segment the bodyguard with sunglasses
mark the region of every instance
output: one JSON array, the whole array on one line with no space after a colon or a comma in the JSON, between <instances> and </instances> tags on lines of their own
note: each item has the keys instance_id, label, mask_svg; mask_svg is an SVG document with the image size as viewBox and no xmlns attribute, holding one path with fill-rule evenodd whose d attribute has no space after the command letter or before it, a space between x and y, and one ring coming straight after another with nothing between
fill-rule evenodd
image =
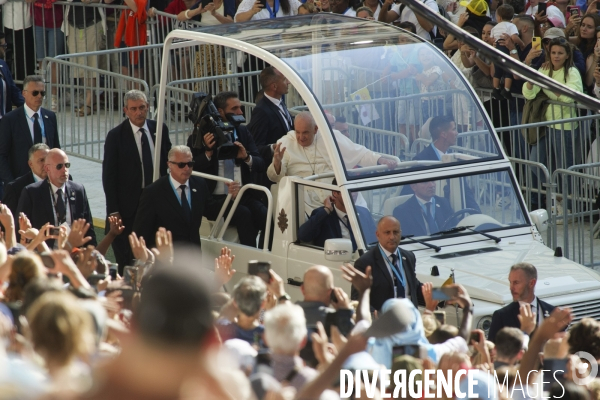
<instances>
[{"instance_id":1,"label":"bodyguard with sunglasses","mask_svg":"<svg viewBox=\"0 0 600 400\"><path fill-rule=\"evenodd\" d=\"M29 218L33 228L40 229L48 222L55 227L63 225L70 227L73 221L83 218L92 226L93 222L88 200L84 187L80 184L69 180L69 173L70 163L67 155L61 149L51 149L46 157L44 168L47 173L47 179L26 186L21 193L17 213L23 212ZM90 228L87 233L92 239L88 244L96 246L97 242L94 230ZM49 240L48 245L52 248L54 244L54 240Z\"/></svg>"},{"instance_id":2,"label":"bodyguard with sunglasses","mask_svg":"<svg viewBox=\"0 0 600 400\"><path fill-rule=\"evenodd\" d=\"M143 190L133 227L133 231L144 238L148 248L155 247L155 234L159 227L163 227L171 231L173 243L187 243L200 246L200 227L205 211L216 206L213 198L204 179L192 175L194 163L192 153L189 147L182 145L172 146L168 154L168 162L169 174L160 178Z\"/></svg>"},{"instance_id":3,"label":"bodyguard with sunglasses","mask_svg":"<svg viewBox=\"0 0 600 400\"><path fill-rule=\"evenodd\" d=\"M45 143L51 148L60 148L56 115L51 111L41 107L46 93L43 78L37 75L30 75L25 78L22 93L25 100L24 105L6 114L0 121L0 179L6 184L29 172L28 159L28 151L34 144Z\"/></svg>"}]
</instances>

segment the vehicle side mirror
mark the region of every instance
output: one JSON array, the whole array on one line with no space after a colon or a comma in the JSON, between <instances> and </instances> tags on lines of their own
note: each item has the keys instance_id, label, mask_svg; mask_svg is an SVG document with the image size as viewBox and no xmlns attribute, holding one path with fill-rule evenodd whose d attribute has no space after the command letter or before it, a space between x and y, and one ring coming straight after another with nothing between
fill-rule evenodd
<instances>
[{"instance_id":1,"label":"vehicle side mirror","mask_svg":"<svg viewBox=\"0 0 600 400\"><path fill-rule=\"evenodd\" d=\"M347 239L329 239L325 241L324 247L325 259L329 261L348 262L352 261L353 248L351 240Z\"/></svg>"},{"instance_id":2,"label":"vehicle side mirror","mask_svg":"<svg viewBox=\"0 0 600 400\"><path fill-rule=\"evenodd\" d=\"M548 228L548 215L547 210L542 209L538 209L533 211L529 214L533 223L535 224L538 231L540 233L546 232Z\"/></svg>"}]
</instances>

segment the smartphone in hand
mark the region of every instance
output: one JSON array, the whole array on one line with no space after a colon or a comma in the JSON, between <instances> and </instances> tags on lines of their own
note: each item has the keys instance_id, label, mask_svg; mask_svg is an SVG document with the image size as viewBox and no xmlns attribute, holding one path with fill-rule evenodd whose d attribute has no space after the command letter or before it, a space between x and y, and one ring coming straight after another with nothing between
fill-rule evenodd
<instances>
[{"instance_id":1,"label":"smartphone in hand","mask_svg":"<svg viewBox=\"0 0 600 400\"><path fill-rule=\"evenodd\" d=\"M271 266L271 262L265 262L256 260L252 260L248 262L248 275L254 275L259 277L267 284L269 284L271 277L270 272Z\"/></svg>"},{"instance_id":2,"label":"smartphone in hand","mask_svg":"<svg viewBox=\"0 0 600 400\"><path fill-rule=\"evenodd\" d=\"M456 287L440 287L438 288L433 288L432 292L432 296L433 300L442 301L447 301L457 297L458 295L458 288Z\"/></svg>"}]
</instances>

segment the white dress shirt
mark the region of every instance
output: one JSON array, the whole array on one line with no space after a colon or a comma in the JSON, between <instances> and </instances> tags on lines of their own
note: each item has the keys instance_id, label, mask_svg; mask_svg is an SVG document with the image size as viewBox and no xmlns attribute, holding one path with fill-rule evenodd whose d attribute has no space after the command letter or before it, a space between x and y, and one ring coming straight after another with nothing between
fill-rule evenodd
<instances>
[{"instance_id":1,"label":"white dress shirt","mask_svg":"<svg viewBox=\"0 0 600 400\"><path fill-rule=\"evenodd\" d=\"M63 200L65 204L66 214L66 224L70 227L72 223L71 212L69 198L74 196L74 194L66 192L66 183L59 187L56 186L50 182L53 198L54 198L52 206L54 217L54 226L57 227L59 226L56 210L54 206L54 202L58 202L57 191L58 189L62 189L63 195Z\"/></svg>"},{"instance_id":2,"label":"white dress shirt","mask_svg":"<svg viewBox=\"0 0 600 400\"><path fill-rule=\"evenodd\" d=\"M44 123L44 119L40 108L37 112L28 107L27 104L24 104L24 108L26 113L28 126L29 126L31 138L32 138L32 142L35 142L34 137L34 123L33 116L36 112L38 115L38 121L42 129L43 136L42 137L42 142L47 144L47 140L45 134Z\"/></svg>"},{"instance_id":3,"label":"white dress shirt","mask_svg":"<svg viewBox=\"0 0 600 400\"><path fill-rule=\"evenodd\" d=\"M172 185L174 187L178 197L178 199L181 205L181 198L182 190L180 187L182 184L178 182L174 179L173 178L171 174L169 174L169 178ZM190 210L191 208L191 195L190 190L189 179L185 182L186 190L186 197L190 206Z\"/></svg>"},{"instance_id":4,"label":"white dress shirt","mask_svg":"<svg viewBox=\"0 0 600 400\"><path fill-rule=\"evenodd\" d=\"M394 280L395 276L395 275L390 266L393 262L392 257L392 253L388 251L382 246L380 246L390 263L385 263L389 273ZM411 299L410 298L410 289L406 275L405 276L405 298ZM398 297L396 284L395 286L394 284L394 295L396 298ZM399 260L398 262L398 266L400 266L400 262L402 262L402 267L405 260ZM402 257L401 253L398 250L399 256L400 257Z\"/></svg>"},{"instance_id":5,"label":"white dress shirt","mask_svg":"<svg viewBox=\"0 0 600 400\"><path fill-rule=\"evenodd\" d=\"M130 121L130 123L134 136L140 159L140 164L142 172L142 188L145 188L144 175L142 149L141 134L142 136L141 129L144 129L147 137L152 157L152 161L154 166L154 143L149 131L149 129L146 120L141 128L135 125Z\"/></svg>"}]
</instances>

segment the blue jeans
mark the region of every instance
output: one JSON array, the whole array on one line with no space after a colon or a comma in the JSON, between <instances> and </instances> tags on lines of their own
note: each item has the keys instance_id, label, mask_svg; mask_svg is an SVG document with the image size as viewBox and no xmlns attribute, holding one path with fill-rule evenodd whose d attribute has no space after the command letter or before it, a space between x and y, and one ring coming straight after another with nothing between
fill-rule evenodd
<instances>
[{"instance_id":1,"label":"blue jeans","mask_svg":"<svg viewBox=\"0 0 600 400\"><path fill-rule=\"evenodd\" d=\"M60 28L45 28L41 26L35 26L36 57L39 62L46 57L55 57L65 53L65 37Z\"/></svg>"}]
</instances>

